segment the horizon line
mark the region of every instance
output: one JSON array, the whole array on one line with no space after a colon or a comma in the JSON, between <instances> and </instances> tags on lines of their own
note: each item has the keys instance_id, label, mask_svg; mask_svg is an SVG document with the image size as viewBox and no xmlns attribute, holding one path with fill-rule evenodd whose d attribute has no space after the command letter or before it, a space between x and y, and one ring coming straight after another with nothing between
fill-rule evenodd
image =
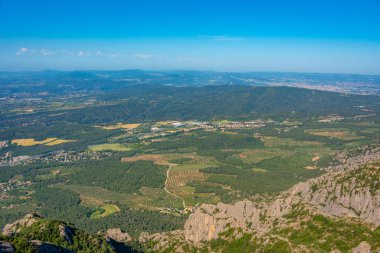
<instances>
[{"instance_id":1,"label":"horizon line","mask_svg":"<svg viewBox=\"0 0 380 253\"><path fill-rule=\"evenodd\" d=\"M211 70L184 69L154 69L132 68L127 68L125 69L52 69L30 70L4 70L0 69L0 73L28 73L32 72L36 73L41 72L46 72L50 71L55 72L98 72L106 71L111 72L132 71L153 72L167 73L174 72L203 72L226 73L237 73L235 74L242 73L255 73L292 74L308 74L313 75L311 74L324 75L346 75L369 76L376 76L380 77L380 73L376 74L355 73L341 72L323 72L313 71L309 72L301 71L264 71L259 70L245 71L233 71Z\"/></svg>"}]
</instances>

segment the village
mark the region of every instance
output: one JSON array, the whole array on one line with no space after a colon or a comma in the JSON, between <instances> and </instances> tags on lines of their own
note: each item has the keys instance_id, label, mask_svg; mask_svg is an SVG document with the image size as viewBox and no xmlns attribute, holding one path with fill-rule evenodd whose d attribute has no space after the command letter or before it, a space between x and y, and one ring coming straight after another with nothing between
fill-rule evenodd
<instances>
[{"instance_id":1,"label":"village","mask_svg":"<svg viewBox=\"0 0 380 253\"><path fill-rule=\"evenodd\" d=\"M121 138L123 142L138 142L155 141L159 138L167 136L199 130L208 131L223 131L237 129L256 129L268 126L279 125L289 126L289 122L285 121L281 123L270 119L257 119L248 121L231 121L227 120L215 121L161 121L153 123L133 124L125 124L119 123L115 125L105 126L94 126L97 128L101 128L108 131L116 131L120 129L124 133ZM60 149L31 156L27 155L14 155L11 148L16 144L15 140L0 140L0 147L2 152L0 154L0 167L23 165L28 165L36 163L43 163L47 164L55 162L71 162L83 160L98 160L112 155L112 151L123 151L121 150L108 149L109 145L107 144L102 148L98 149L94 148L90 148L87 150L75 151ZM43 145L44 142L34 141L34 145ZM88 147L96 147L95 146L90 143ZM148 124L149 128L145 128Z\"/></svg>"}]
</instances>

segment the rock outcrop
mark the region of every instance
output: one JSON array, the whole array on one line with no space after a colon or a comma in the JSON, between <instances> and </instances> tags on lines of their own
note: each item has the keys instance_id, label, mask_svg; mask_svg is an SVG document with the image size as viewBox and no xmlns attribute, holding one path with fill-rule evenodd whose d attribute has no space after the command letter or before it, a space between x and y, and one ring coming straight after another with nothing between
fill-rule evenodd
<instances>
[{"instance_id":1,"label":"rock outcrop","mask_svg":"<svg viewBox=\"0 0 380 253\"><path fill-rule=\"evenodd\" d=\"M105 234L106 237L114 240L120 242L128 242L132 240L131 236L127 233L126 232L122 232L120 228L111 228L113 229L108 229Z\"/></svg>"},{"instance_id":2,"label":"rock outcrop","mask_svg":"<svg viewBox=\"0 0 380 253\"><path fill-rule=\"evenodd\" d=\"M356 247L352 249L352 253L371 253L371 246L366 242L364 241L362 242Z\"/></svg>"},{"instance_id":3,"label":"rock outcrop","mask_svg":"<svg viewBox=\"0 0 380 253\"><path fill-rule=\"evenodd\" d=\"M62 224L58 227L60 235L60 236L64 238L69 244L73 244L73 236L75 236L75 233L73 229L69 227Z\"/></svg>"},{"instance_id":4,"label":"rock outcrop","mask_svg":"<svg viewBox=\"0 0 380 253\"><path fill-rule=\"evenodd\" d=\"M8 224L4 226L3 230L3 234L7 236L12 236L17 233L22 229L26 227L28 227L32 225L36 222L37 222L40 217L38 214L32 213L34 214L28 214L23 218L11 224Z\"/></svg>"},{"instance_id":5,"label":"rock outcrop","mask_svg":"<svg viewBox=\"0 0 380 253\"><path fill-rule=\"evenodd\" d=\"M366 167L365 166L355 170L346 171L342 172L328 173L318 178L310 180L302 185L299 192L303 201L312 205L319 209L320 211L331 215L358 218L368 223L374 224L376 226L380 226L380 163L379 165Z\"/></svg>"}]
</instances>

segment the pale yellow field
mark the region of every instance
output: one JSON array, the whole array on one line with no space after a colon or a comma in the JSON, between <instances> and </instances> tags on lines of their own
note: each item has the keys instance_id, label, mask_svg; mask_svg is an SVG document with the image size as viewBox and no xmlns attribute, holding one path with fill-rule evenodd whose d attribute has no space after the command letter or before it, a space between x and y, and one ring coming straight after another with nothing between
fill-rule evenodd
<instances>
[{"instance_id":1,"label":"pale yellow field","mask_svg":"<svg viewBox=\"0 0 380 253\"><path fill-rule=\"evenodd\" d=\"M13 144L15 144L19 146L28 146L43 145L52 146L57 145L68 142L72 142L75 140L66 140L55 138L48 138L44 140L38 141L34 140L36 139L29 138L27 139L15 139L10 142Z\"/></svg>"},{"instance_id":2,"label":"pale yellow field","mask_svg":"<svg viewBox=\"0 0 380 253\"><path fill-rule=\"evenodd\" d=\"M134 162L143 160L146 161L151 161L159 165L170 165L170 162L167 161L165 157L165 156L157 154L147 154L145 155L141 155L130 157L126 157L121 159L122 162Z\"/></svg>"},{"instance_id":3,"label":"pale yellow field","mask_svg":"<svg viewBox=\"0 0 380 253\"><path fill-rule=\"evenodd\" d=\"M140 126L142 124L137 123L129 124L117 123L116 125L102 126L99 127L101 128L107 130L126 129L134 129ZM96 126L98 127L100 126Z\"/></svg>"},{"instance_id":4,"label":"pale yellow field","mask_svg":"<svg viewBox=\"0 0 380 253\"><path fill-rule=\"evenodd\" d=\"M58 145L63 143L72 142L75 140L69 140L57 139L53 141L45 144L45 145L50 146Z\"/></svg>"}]
</instances>

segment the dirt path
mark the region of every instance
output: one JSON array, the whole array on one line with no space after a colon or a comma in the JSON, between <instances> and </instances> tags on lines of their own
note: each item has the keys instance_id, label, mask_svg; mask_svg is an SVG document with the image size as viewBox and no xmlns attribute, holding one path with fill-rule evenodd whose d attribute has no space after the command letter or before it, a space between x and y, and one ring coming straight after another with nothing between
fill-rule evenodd
<instances>
[{"instance_id":1,"label":"dirt path","mask_svg":"<svg viewBox=\"0 0 380 253\"><path fill-rule=\"evenodd\" d=\"M167 171L166 176L165 185L164 190L169 194L173 196L182 200L183 208L186 208L186 205L184 199L177 195L171 192L167 189L167 184L169 179L170 171L172 167L172 166L176 166L174 164L170 164L170 165Z\"/></svg>"}]
</instances>

